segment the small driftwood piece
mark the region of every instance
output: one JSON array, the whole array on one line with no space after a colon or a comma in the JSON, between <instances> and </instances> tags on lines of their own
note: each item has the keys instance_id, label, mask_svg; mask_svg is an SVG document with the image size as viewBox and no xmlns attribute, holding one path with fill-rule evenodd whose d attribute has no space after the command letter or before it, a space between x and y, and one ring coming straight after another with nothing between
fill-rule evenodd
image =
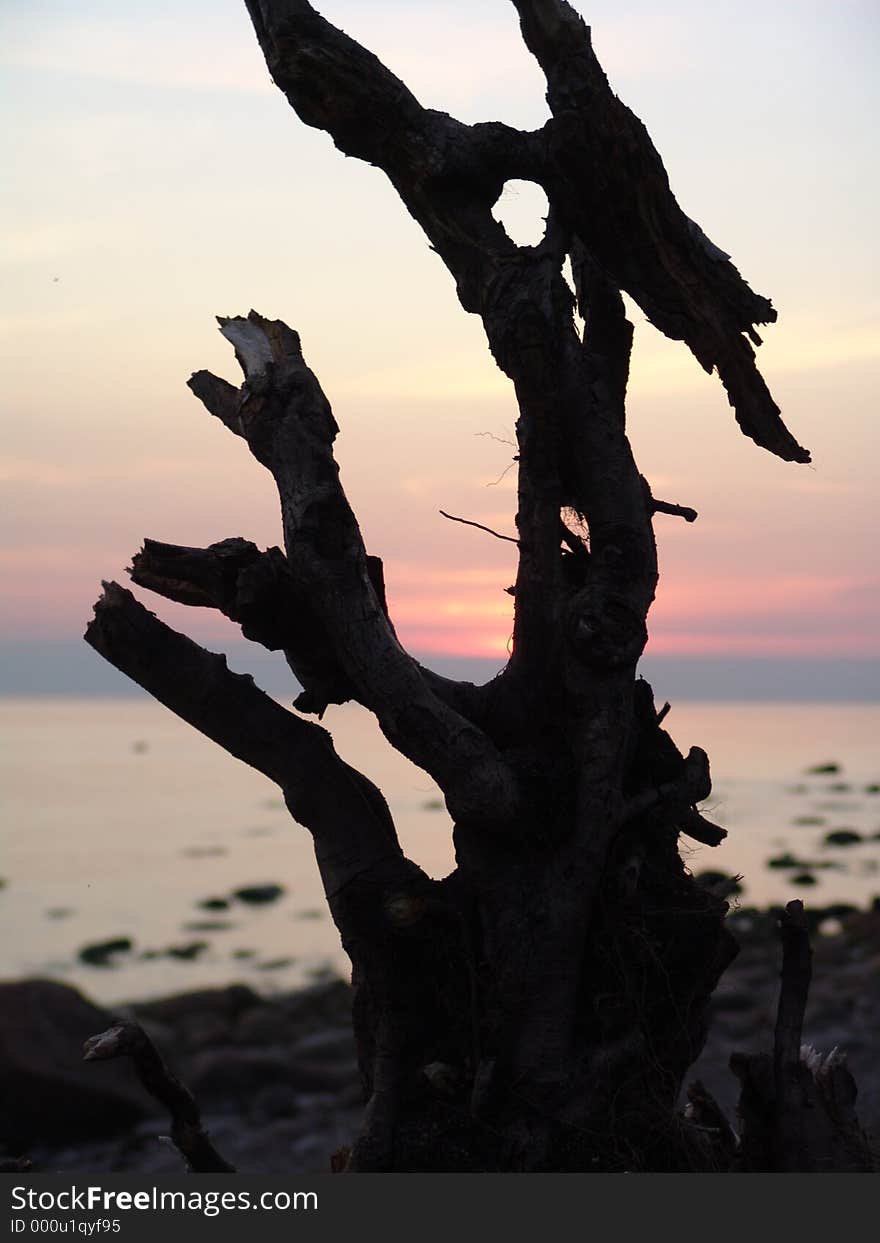
<instances>
[{"instance_id":1,"label":"small driftwood piece","mask_svg":"<svg viewBox=\"0 0 880 1243\"><path fill-rule=\"evenodd\" d=\"M219 1154L203 1129L199 1109L191 1092L168 1068L152 1041L138 1023L124 1023L110 1028L88 1039L83 1048L84 1061L108 1060L126 1056L131 1058L138 1078L148 1093L169 1111L172 1124L170 1139L183 1157L191 1173L236 1173L235 1168Z\"/></svg>"},{"instance_id":2,"label":"small driftwood piece","mask_svg":"<svg viewBox=\"0 0 880 1243\"><path fill-rule=\"evenodd\" d=\"M803 1042L803 1026L812 971L812 953L803 905L800 901L791 901L781 917L782 971L773 1053L733 1054L730 1065L742 1084L738 1111L741 1121L739 1168L747 1172L869 1172L876 1168L866 1135L860 1127L854 1108L858 1090L846 1063L846 1055L836 1048L824 1056Z\"/></svg>"},{"instance_id":3,"label":"small driftwood piece","mask_svg":"<svg viewBox=\"0 0 880 1243\"><path fill-rule=\"evenodd\" d=\"M24 1173L33 1171L33 1165L29 1158L24 1157L19 1158L6 1158L0 1159L0 1173Z\"/></svg>"}]
</instances>

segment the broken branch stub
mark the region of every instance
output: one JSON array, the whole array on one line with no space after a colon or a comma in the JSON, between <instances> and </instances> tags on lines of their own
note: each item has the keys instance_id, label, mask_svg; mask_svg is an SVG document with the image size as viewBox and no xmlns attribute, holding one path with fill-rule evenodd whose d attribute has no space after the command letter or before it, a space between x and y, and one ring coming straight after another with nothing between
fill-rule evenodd
<instances>
[{"instance_id":1,"label":"broken branch stub","mask_svg":"<svg viewBox=\"0 0 880 1243\"><path fill-rule=\"evenodd\" d=\"M374 712L384 734L396 748L433 777L444 792L453 818L502 824L515 818L521 803L517 782L495 746L480 729L435 694L430 681L399 642L387 612L383 590L370 563L357 522L343 490L332 448L338 428L319 382L304 361L298 334L279 321L268 321L252 310L247 318L220 318L221 332L233 345L246 378L233 403L207 372L196 373L189 382L193 392L239 436L274 477L280 498L287 560L296 589L304 594L357 701ZM210 405L218 391L223 392L222 409Z\"/></svg>"}]
</instances>

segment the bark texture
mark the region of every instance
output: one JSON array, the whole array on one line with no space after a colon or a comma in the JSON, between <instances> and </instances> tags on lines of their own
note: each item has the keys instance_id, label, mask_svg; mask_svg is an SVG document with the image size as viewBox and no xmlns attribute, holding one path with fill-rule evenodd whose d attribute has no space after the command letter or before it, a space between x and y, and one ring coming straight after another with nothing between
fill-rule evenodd
<instances>
[{"instance_id":1,"label":"bark texture","mask_svg":"<svg viewBox=\"0 0 880 1243\"><path fill-rule=\"evenodd\" d=\"M284 551L233 538L200 550L147 541L132 563L133 582L176 601L221 610L255 640L282 652L304 691L294 704L302 715L353 699L372 711L388 741L437 780L455 825L456 870L436 883L403 856L381 792L338 757L324 729L284 709L214 656L164 626L119 585L107 584L86 637L94 647L182 717L279 784L292 814L311 832L331 911L352 962L366 1111L346 1164L352 1170L656 1170L778 1168L780 1145L800 1169L808 1160L791 1100L802 1075L791 1044L798 1016L785 988L772 1079L775 1140L750 1139L743 1149L698 1084L686 1117L675 1109L684 1075L703 1047L707 999L737 949L725 925L726 902L694 883L678 851L680 833L714 846L725 834L698 811L711 789L708 758L697 746L684 756L664 728L649 685L635 675L658 577L653 515L696 519L693 509L655 499L634 461L626 433L625 405L632 336L620 290L628 292L663 333L686 343L705 370L718 372L744 434L787 461L810 460L785 426L755 363L756 326L776 319L770 301L752 292L730 261L679 208L645 127L613 94L593 52L588 28L564 0L514 0L524 39L545 73L551 118L539 132L521 132L497 122L469 126L423 106L383 64L301 0L245 0L270 72L302 121L326 131L341 151L382 168L450 272L464 311L480 315L493 358L512 382L518 404L517 571L512 656L504 673L483 688L442 678L420 666L401 646L388 613L381 561L367 552L333 460L336 419L292 328L256 314L218 320L244 374L239 388L203 370L188 382L207 410L239 437L275 480L283 519ZM541 183L551 203L543 241L517 247L491 213L505 182L516 177ZM561 272L571 258L574 292Z\"/></svg>"}]
</instances>

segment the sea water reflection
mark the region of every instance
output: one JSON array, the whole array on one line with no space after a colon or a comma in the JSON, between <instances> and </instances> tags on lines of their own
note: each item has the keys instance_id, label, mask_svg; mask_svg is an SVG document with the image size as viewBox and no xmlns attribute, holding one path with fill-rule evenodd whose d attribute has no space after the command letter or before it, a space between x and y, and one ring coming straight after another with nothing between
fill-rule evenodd
<instances>
[{"instance_id":1,"label":"sea water reflection","mask_svg":"<svg viewBox=\"0 0 880 1243\"><path fill-rule=\"evenodd\" d=\"M290 820L275 788L147 698L115 699L0 699L3 806L0 906L4 930L0 975L46 974L70 981L105 1002L239 980L265 990L293 986L347 965L324 905L308 834ZM711 758L715 787L705 813L729 829L729 839L717 851L684 842L690 869L744 874L743 904L764 904L799 896L818 906L840 901L864 904L880 893L880 705L676 703L665 724L684 751L692 744L704 746ZM330 710L324 722L334 734L338 752L379 784L390 802L404 847L431 875L440 876L454 866L449 821L432 780L390 749L365 711L349 706ZM88 964L79 957L83 947L115 940L121 944ZM847 844L828 844L827 835L847 830L854 835ZM808 867L767 866L787 856ZM807 775L809 767L839 765L839 771Z\"/></svg>"}]
</instances>

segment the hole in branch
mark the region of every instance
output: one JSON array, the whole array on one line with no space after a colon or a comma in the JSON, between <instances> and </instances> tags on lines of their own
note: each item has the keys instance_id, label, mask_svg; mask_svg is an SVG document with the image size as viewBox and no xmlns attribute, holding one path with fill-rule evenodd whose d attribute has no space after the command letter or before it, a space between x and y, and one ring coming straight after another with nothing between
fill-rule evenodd
<instances>
[{"instance_id":1,"label":"hole in branch","mask_svg":"<svg viewBox=\"0 0 880 1243\"><path fill-rule=\"evenodd\" d=\"M543 188L533 182L520 180L507 181L492 211L493 216L504 228L511 240L518 246L534 246L539 244L544 237L549 203Z\"/></svg>"}]
</instances>

